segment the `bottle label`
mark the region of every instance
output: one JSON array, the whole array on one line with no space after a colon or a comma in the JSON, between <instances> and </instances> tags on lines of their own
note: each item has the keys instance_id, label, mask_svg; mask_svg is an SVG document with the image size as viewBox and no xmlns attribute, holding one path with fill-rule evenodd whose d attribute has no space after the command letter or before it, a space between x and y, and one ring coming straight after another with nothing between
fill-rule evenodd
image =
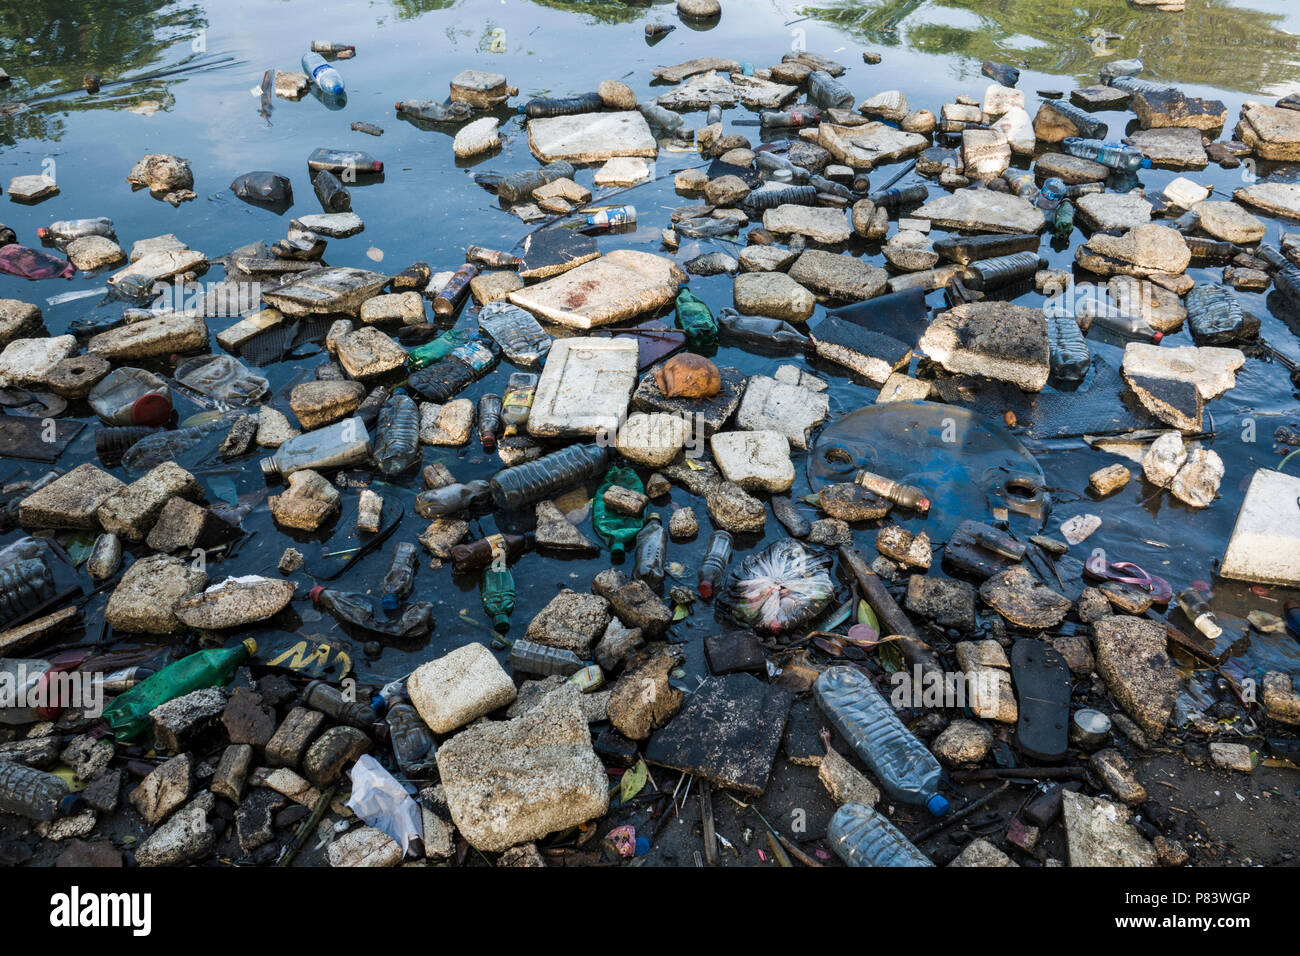
<instances>
[{"instance_id":1,"label":"bottle label","mask_svg":"<svg viewBox=\"0 0 1300 956\"><path fill-rule=\"evenodd\" d=\"M535 385L529 385L509 387L506 391L502 402L503 408L530 408L533 402L535 394Z\"/></svg>"}]
</instances>

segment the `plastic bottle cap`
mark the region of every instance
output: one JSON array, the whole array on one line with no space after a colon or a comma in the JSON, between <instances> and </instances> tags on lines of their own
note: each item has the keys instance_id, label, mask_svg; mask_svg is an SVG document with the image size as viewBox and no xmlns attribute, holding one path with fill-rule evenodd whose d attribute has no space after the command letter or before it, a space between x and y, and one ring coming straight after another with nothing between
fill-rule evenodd
<instances>
[{"instance_id":1,"label":"plastic bottle cap","mask_svg":"<svg viewBox=\"0 0 1300 956\"><path fill-rule=\"evenodd\" d=\"M713 585L708 581L700 581L697 587L697 592L701 598L707 599L711 597L713 593Z\"/></svg>"},{"instance_id":2,"label":"plastic bottle cap","mask_svg":"<svg viewBox=\"0 0 1300 956\"><path fill-rule=\"evenodd\" d=\"M1148 158L1144 157L1141 163L1141 168L1148 169L1152 168L1152 161Z\"/></svg>"},{"instance_id":3,"label":"plastic bottle cap","mask_svg":"<svg viewBox=\"0 0 1300 956\"><path fill-rule=\"evenodd\" d=\"M381 599L381 605L385 611L393 611L397 609L399 602L395 594L388 593L383 595Z\"/></svg>"},{"instance_id":4,"label":"plastic bottle cap","mask_svg":"<svg viewBox=\"0 0 1300 956\"><path fill-rule=\"evenodd\" d=\"M318 600L319 594L325 590L324 586L320 585L316 585L309 590L308 595L314 605Z\"/></svg>"},{"instance_id":5,"label":"plastic bottle cap","mask_svg":"<svg viewBox=\"0 0 1300 956\"><path fill-rule=\"evenodd\" d=\"M39 227L36 231L39 238L44 239L49 233L49 229L46 227Z\"/></svg>"},{"instance_id":6,"label":"plastic bottle cap","mask_svg":"<svg viewBox=\"0 0 1300 956\"><path fill-rule=\"evenodd\" d=\"M1154 344L1159 344L1162 340L1165 335L1161 332L1157 331L1153 333L1152 342Z\"/></svg>"},{"instance_id":7,"label":"plastic bottle cap","mask_svg":"<svg viewBox=\"0 0 1300 956\"><path fill-rule=\"evenodd\" d=\"M926 803L927 808L933 816L938 817L944 816L950 810L950 804L941 794L935 794Z\"/></svg>"},{"instance_id":8,"label":"plastic bottle cap","mask_svg":"<svg viewBox=\"0 0 1300 956\"><path fill-rule=\"evenodd\" d=\"M249 638L244 640L242 643L247 650L250 656L256 655L258 648L257 642L253 639Z\"/></svg>"},{"instance_id":9,"label":"plastic bottle cap","mask_svg":"<svg viewBox=\"0 0 1300 956\"><path fill-rule=\"evenodd\" d=\"M139 426L155 427L163 425L172 413L172 406L170 400L162 394L151 392L138 397L131 407L131 424Z\"/></svg>"},{"instance_id":10,"label":"plastic bottle cap","mask_svg":"<svg viewBox=\"0 0 1300 956\"><path fill-rule=\"evenodd\" d=\"M260 460L260 466L264 476L273 476L278 473L278 469L272 457L267 457Z\"/></svg>"}]
</instances>

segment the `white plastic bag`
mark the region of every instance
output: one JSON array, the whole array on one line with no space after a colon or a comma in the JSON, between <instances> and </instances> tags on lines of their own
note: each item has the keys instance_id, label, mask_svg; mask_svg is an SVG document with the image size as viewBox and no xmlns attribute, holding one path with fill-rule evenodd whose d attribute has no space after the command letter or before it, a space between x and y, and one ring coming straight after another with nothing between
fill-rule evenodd
<instances>
[{"instance_id":1,"label":"white plastic bag","mask_svg":"<svg viewBox=\"0 0 1300 956\"><path fill-rule=\"evenodd\" d=\"M380 830L391 837L403 850L404 858L416 858L423 855L422 813L419 807L397 780L382 767L377 760L368 754L360 757L351 769L352 793L346 805L365 823Z\"/></svg>"},{"instance_id":2,"label":"white plastic bag","mask_svg":"<svg viewBox=\"0 0 1300 956\"><path fill-rule=\"evenodd\" d=\"M730 574L722 601L740 625L775 633L793 630L820 614L834 597L835 587L829 572L832 561L829 555L813 553L793 538L782 538L765 550L749 556Z\"/></svg>"}]
</instances>

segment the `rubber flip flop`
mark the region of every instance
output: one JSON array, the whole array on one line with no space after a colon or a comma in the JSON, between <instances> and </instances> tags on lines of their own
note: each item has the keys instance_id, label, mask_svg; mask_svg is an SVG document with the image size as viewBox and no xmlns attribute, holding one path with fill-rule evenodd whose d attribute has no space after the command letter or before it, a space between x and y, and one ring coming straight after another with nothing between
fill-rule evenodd
<instances>
[{"instance_id":1,"label":"rubber flip flop","mask_svg":"<svg viewBox=\"0 0 1300 956\"><path fill-rule=\"evenodd\" d=\"M1021 753L1034 760L1045 762L1060 762L1068 752L1071 681L1069 669L1060 653L1051 644L1036 638L1022 638L1013 646L1011 655L1012 675L1017 693L1019 717L1016 732L1016 746Z\"/></svg>"},{"instance_id":2,"label":"rubber flip flop","mask_svg":"<svg viewBox=\"0 0 1300 956\"><path fill-rule=\"evenodd\" d=\"M1149 593L1156 604L1167 604L1173 597L1172 587L1166 579L1150 574L1132 562L1120 562L1108 563L1102 556L1092 556L1084 564L1086 576L1096 580L1109 580L1136 586Z\"/></svg>"}]
</instances>

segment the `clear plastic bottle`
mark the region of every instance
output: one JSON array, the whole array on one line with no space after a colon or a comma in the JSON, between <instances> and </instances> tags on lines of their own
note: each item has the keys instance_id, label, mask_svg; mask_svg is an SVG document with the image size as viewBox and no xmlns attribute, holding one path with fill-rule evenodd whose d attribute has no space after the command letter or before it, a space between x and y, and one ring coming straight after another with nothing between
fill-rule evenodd
<instances>
[{"instance_id":1,"label":"clear plastic bottle","mask_svg":"<svg viewBox=\"0 0 1300 956\"><path fill-rule=\"evenodd\" d=\"M97 217L53 222L47 227L37 228L37 235L42 241L49 242L61 249L76 239L91 236L100 236L116 240L113 220L105 217Z\"/></svg>"},{"instance_id":2,"label":"clear plastic bottle","mask_svg":"<svg viewBox=\"0 0 1300 956\"><path fill-rule=\"evenodd\" d=\"M721 309L717 316L719 328L729 336L745 341L767 344L806 346L809 341L808 337L792 325L783 320L765 316L752 316L742 315L731 307Z\"/></svg>"},{"instance_id":3,"label":"clear plastic bottle","mask_svg":"<svg viewBox=\"0 0 1300 956\"><path fill-rule=\"evenodd\" d=\"M88 396L89 404L104 423L111 425L159 426L163 424L173 413L167 381L149 371L136 368L122 367L114 370L92 388Z\"/></svg>"},{"instance_id":4,"label":"clear plastic bottle","mask_svg":"<svg viewBox=\"0 0 1300 956\"><path fill-rule=\"evenodd\" d=\"M892 799L906 803L926 806L934 816L943 816L949 809L948 801L937 792L943 769L924 744L907 729L888 700L882 696L869 678L854 668L839 666L824 671L814 685L814 695L819 706L833 726L867 764L873 775Z\"/></svg>"},{"instance_id":5,"label":"clear plastic bottle","mask_svg":"<svg viewBox=\"0 0 1300 956\"><path fill-rule=\"evenodd\" d=\"M1065 100L1046 100L1044 105L1048 105L1061 116L1069 120L1082 135L1082 138L1104 140L1108 133L1108 127L1106 123L1096 119L1088 113Z\"/></svg>"},{"instance_id":6,"label":"clear plastic bottle","mask_svg":"<svg viewBox=\"0 0 1300 956\"><path fill-rule=\"evenodd\" d=\"M822 117L820 111L811 105L804 107L797 107L782 111L775 111L769 110L760 112L760 125L764 128L797 128L820 124Z\"/></svg>"},{"instance_id":7,"label":"clear plastic bottle","mask_svg":"<svg viewBox=\"0 0 1300 956\"><path fill-rule=\"evenodd\" d=\"M1082 382L1090 367L1091 361L1089 348L1077 321L1071 316L1050 314L1048 318L1048 325L1050 356L1050 373L1053 381L1068 383Z\"/></svg>"},{"instance_id":8,"label":"clear plastic bottle","mask_svg":"<svg viewBox=\"0 0 1300 956\"><path fill-rule=\"evenodd\" d=\"M367 152L360 150L353 150L324 147L318 147L308 156L308 166L313 173L323 170L346 177L351 175L383 172L384 164Z\"/></svg>"},{"instance_id":9,"label":"clear plastic bottle","mask_svg":"<svg viewBox=\"0 0 1300 956\"><path fill-rule=\"evenodd\" d=\"M1138 149L1120 144L1104 143L1099 140L1079 137L1068 137L1061 142L1066 152L1073 156L1099 163L1113 169L1132 173L1140 169L1151 167L1151 161Z\"/></svg>"},{"instance_id":10,"label":"clear plastic bottle","mask_svg":"<svg viewBox=\"0 0 1300 956\"><path fill-rule=\"evenodd\" d=\"M515 640L511 647L509 662L515 672L546 676L558 674L566 677L582 669L585 665L575 652L565 649L556 648L523 639Z\"/></svg>"},{"instance_id":11,"label":"clear plastic bottle","mask_svg":"<svg viewBox=\"0 0 1300 956\"><path fill-rule=\"evenodd\" d=\"M783 205L793 205L816 206L818 201L818 191L816 186L808 184L800 185L788 184L780 187L769 187L757 189L749 194L741 204L747 209L757 212Z\"/></svg>"},{"instance_id":12,"label":"clear plastic bottle","mask_svg":"<svg viewBox=\"0 0 1300 956\"><path fill-rule=\"evenodd\" d=\"M366 461L371 456L371 443L369 434L363 422L354 417L294 437L283 443L272 456L262 459L260 463L264 476L286 476L303 469L333 469L346 467Z\"/></svg>"},{"instance_id":13,"label":"clear plastic bottle","mask_svg":"<svg viewBox=\"0 0 1300 956\"><path fill-rule=\"evenodd\" d=\"M684 120L680 114L652 102L645 101L638 104L637 108L650 125L669 133L674 133L682 127Z\"/></svg>"},{"instance_id":14,"label":"clear plastic bottle","mask_svg":"<svg viewBox=\"0 0 1300 956\"><path fill-rule=\"evenodd\" d=\"M1037 203L1038 208L1048 212L1054 213L1066 196L1066 185L1061 177L1049 177L1044 183L1040 191Z\"/></svg>"},{"instance_id":15,"label":"clear plastic bottle","mask_svg":"<svg viewBox=\"0 0 1300 956\"><path fill-rule=\"evenodd\" d=\"M418 561L418 552L416 546L409 542L399 542L395 547L389 568L382 582L381 606L387 611L395 611L412 589Z\"/></svg>"},{"instance_id":16,"label":"clear plastic bottle","mask_svg":"<svg viewBox=\"0 0 1300 956\"><path fill-rule=\"evenodd\" d=\"M850 867L924 867L935 865L881 814L866 804L850 803L842 806L836 811L828 828L827 837L835 853Z\"/></svg>"},{"instance_id":17,"label":"clear plastic bottle","mask_svg":"<svg viewBox=\"0 0 1300 956\"><path fill-rule=\"evenodd\" d=\"M1294 304L1300 304L1300 269L1273 245L1261 242L1257 247L1256 254L1267 262L1273 268L1273 277L1275 288Z\"/></svg>"},{"instance_id":18,"label":"clear plastic bottle","mask_svg":"<svg viewBox=\"0 0 1300 956\"><path fill-rule=\"evenodd\" d=\"M884 208L892 212L904 207L925 202L928 197L928 187L923 184L917 184L912 186L902 187L897 187L870 194L868 198L879 208Z\"/></svg>"},{"instance_id":19,"label":"clear plastic bottle","mask_svg":"<svg viewBox=\"0 0 1300 956\"><path fill-rule=\"evenodd\" d=\"M502 405L501 396L491 393L486 393L479 398L477 414L477 427L481 445L485 450L492 451L495 447L502 428L502 419L501 415Z\"/></svg>"},{"instance_id":20,"label":"clear plastic bottle","mask_svg":"<svg viewBox=\"0 0 1300 956\"><path fill-rule=\"evenodd\" d=\"M1189 330L1196 345L1223 345L1235 340L1241 333L1246 318L1236 297L1230 290L1216 285L1198 284L1186 295L1185 303Z\"/></svg>"},{"instance_id":21,"label":"clear plastic bottle","mask_svg":"<svg viewBox=\"0 0 1300 956\"><path fill-rule=\"evenodd\" d=\"M553 341L551 337L530 313L510 303L498 300L483 307L478 314L479 325L501 348L506 358L512 363L526 367L537 367L548 353Z\"/></svg>"},{"instance_id":22,"label":"clear plastic bottle","mask_svg":"<svg viewBox=\"0 0 1300 956\"><path fill-rule=\"evenodd\" d=\"M19 560L0 569L0 627L40 606L54 596L55 584L51 570L41 557Z\"/></svg>"},{"instance_id":23,"label":"clear plastic bottle","mask_svg":"<svg viewBox=\"0 0 1300 956\"><path fill-rule=\"evenodd\" d=\"M312 41L310 49L314 52L322 54L331 54L335 55L345 52L355 53L355 45L347 44L337 42L316 40Z\"/></svg>"},{"instance_id":24,"label":"clear plastic bottle","mask_svg":"<svg viewBox=\"0 0 1300 956\"><path fill-rule=\"evenodd\" d=\"M344 82L337 70L318 53L314 52L309 52L303 55L301 62L302 69L324 94L336 96L343 94L345 90Z\"/></svg>"},{"instance_id":25,"label":"clear plastic bottle","mask_svg":"<svg viewBox=\"0 0 1300 956\"><path fill-rule=\"evenodd\" d=\"M500 359L500 348L490 339L480 337L455 348L443 359L412 374L408 381L409 387L428 401L443 404L469 385L490 373Z\"/></svg>"},{"instance_id":26,"label":"clear plastic bottle","mask_svg":"<svg viewBox=\"0 0 1300 956\"><path fill-rule=\"evenodd\" d=\"M415 402L401 390L396 390L384 403L379 414L373 451L373 455L381 473L387 476L401 474L418 464L422 458L419 435L420 427L420 412Z\"/></svg>"},{"instance_id":27,"label":"clear plastic bottle","mask_svg":"<svg viewBox=\"0 0 1300 956\"><path fill-rule=\"evenodd\" d=\"M512 510L533 504L542 499L596 477L605 471L609 455L608 449L596 444L570 446L539 458L498 472L490 481L493 502L501 509Z\"/></svg>"},{"instance_id":28,"label":"clear plastic bottle","mask_svg":"<svg viewBox=\"0 0 1300 956\"><path fill-rule=\"evenodd\" d=\"M848 87L823 70L814 70L807 77L808 100L816 106L826 109L852 109L855 101L854 95Z\"/></svg>"},{"instance_id":29,"label":"clear plastic bottle","mask_svg":"<svg viewBox=\"0 0 1300 956\"><path fill-rule=\"evenodd\" d=\"M1209 639L1214 640L1221 636L1222 630L1215 615L1200 591L1193 587L1189 587L1178 593L1176 599L1178 606L1195 627Z\"/></svg>"},{"instance_id":30,"label":"clear plastic bottle","mask_svg":"<svg viewBox=\"0 0 1300 956\"><path fill-rule=\"evenodd\" d=\"M722 580L732 553L733 537L728 531L718 529L712 533L706 554L699 567L697 591L702 598L709 599L715 592Z\"/></svg>"},{"instance_id":31,"label":"clear plastic bottle","mask_svg":"<svg viewBox=\"0 0 1300 956\"><path fill-rule=\"evenodd\" d=\"M667 546L667 534L657 513L653 513L648 516L645 524L636 535L635 554L635 576L644 581L657 591L662 587L665 571L665 561Z\"/></svg>"},{"instance_id":32,"label":"clear plastic bottle","mask_svg":"<svg viewBox=\"0 0 1300 956\"><path fill-rule=\"evenodd\" d=\"M385 719L389 726L389 738L399 767L406 776L412 778L430 777L436 770L436 743L432 731L419 715L414 706L403 697L399 696L394 698L386 713Z\"/></svg>"},{"instance_id":33,"label":"clear plastic bottle","mask_svg":"<svg viewBox=\"0 0 1300 956\"><path fill-rule=\"evenodd\" d=\"M188 427L158 432L146 436L137 441L122 455L121 464L132 475L142 474L166 461L172 460L201 443L205 437L230 423L223 419L219 418Z\"/></svg>"},{"instance_id":34,"label":"clear plastic bottle","mask_svg":"<svg viewBox=\"0 0 1300 956\"><path fill-rule=\"evenodd\" d=\"M501 409L501 417L504 424L515 431L523 429L527 423L535 395L539 376L531 373L517 372L510 375L502 400Z\"/></svg>"},{"instance_id":35,"label":"clear plastic bottle","mask_svg":"<svg viewBox=\"0 0 1300 956\"><path fill-rule=\"evenodd\" d=\"M461 102L445 104L430 100L409 100L395 102L394 107L397 112L407 114L419 120L436 123L453 122L461 122L470 118L472 110L469 104Z\"/></svg>"},{"instance_id":36,"label":"clear plastic bottle","mask_svg":"<svg viewBox=\"0 0 1300 956\"><path fill-rule=\"evenodd\" d=\"M588 227L609 228L635 224L637 219L637 212L635 207L631 205L624 205L603 210L587 215L585 221Z\"/></svg>"},{"instance_id":37,"label":"clear plastic bottle","mask_svg":"<svg viewBox=\"0 0 1300 956\"><path fill-rule=\"evenodd\" d=\"M524 170L506 176L497 186L497 196L508 203L523 202L530 198L535 190L559 179L572 178L575 174L575 169L571 164L558 160L538 169Z\"/></svg>"},{"instance_id":38,"label":"clear plastic bottle","mask_svg":"<svg viewBox=\"0 0 1300 956\"><path fill-rule=\"evenodd\" d=\"M460 513L475 504L484 500L491 490L489 483L481 479L465 483L459 483L421 492L415 499L414 508L421 517L433 518Z\"/></svg>"},{"instance_id":39,"label":"clear plastic bottle","mask_svg":"<svg viewBox=\"0 0 1300 956\"><path fill-rule=\"evenodd\" d=\"M70 794L64 781L58 776L14 762L0 762L0 812L17 814L32 820L43 821L53 820L70 812L78 798Z\"/></svg>"},{"instance_id":40,"label":"clear plastic bottle","mask_svg":"<svg viewBox=\"0 0 1300 956\"><path fill-rule=\"evenodd\" d=\"M1141 317L1120 312L1112 308L1101 308L1094 311L1092 315L1085 316L1088 322L1087 327L1089 331L1094 327L1103 329L1121 337L1158 344L1163 338L1163 333L1155 330Z\"/></svg>"},{"instance_id":41,"label":"clear plastic bottle","mask_svg":"<svg viewBox=\"0 0 1300 956\"><path fill-rule=\"evenodd\" d=\"M968 266L965 281L969 287L978 291L990 291L1005 287L1033 277L1044 264L1036 252L1019 252L1009 255L975 261Z\"/></svg>"}]
</instances>

